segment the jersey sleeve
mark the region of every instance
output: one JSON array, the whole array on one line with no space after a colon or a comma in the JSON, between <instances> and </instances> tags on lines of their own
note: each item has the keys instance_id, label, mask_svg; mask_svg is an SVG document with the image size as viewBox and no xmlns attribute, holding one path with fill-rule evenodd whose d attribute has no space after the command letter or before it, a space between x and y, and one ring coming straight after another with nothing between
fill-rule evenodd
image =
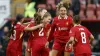
<instances>
[{"instance_id":1,"label":"jersey sleeve","mask_svg":"<svg viewBox=\"0 0 100 56\"><path fill-rule=\"evenodd\" d=\"M23 30L27 27L31 27L34 26L34 23L32 22L26 26L22 25L20 25L20 30L23 31L25 31Z\"/></svg>"},{"instance_id":2,"label":"jersey sleeve","mask_svg":"<svg viewBox=\"0 0 100 56\"><path fill-rule=\"evenodd\" d=\"M56 23L54 19L55 19L54 17L52 24L51 25L51 29L48 39L48 41L50 41L54 38L53 33L54 35L55 28L56 26L55 25Z\"/></svg>"},{"instance_id":3,"label":"jersey sleeve","mask_svg":"<svg viewBox=\"0 0 100 56\"><path fill-rule=\"evenodd\" d=\"M69 37L73 36L74 37L75 36L75 32L74 28L71 28L71 29L69 33Z\"/></svg>"},{"instance_id":4,"label":"jersey sleeve","mask_svg":"<svg viewBox=\"0 0 100 56\"><path fill-rule=\"evenodd\" d=\"M92 34L87 28L87 32L89 36Z\"/></svg>"},{"instance_id":5,"label":"jersey sleeve","mask_svg":"<svg viewBox=\"0 0 100 56\"><path fill-rule=\"evenodd\" d=\"M31 35L32 33L32 31L25 31L23 32L27 35ZM35 24L31 22L31 23L26 26L27 27L33 27L34 25Z\"/></svg>"}]
</instances>

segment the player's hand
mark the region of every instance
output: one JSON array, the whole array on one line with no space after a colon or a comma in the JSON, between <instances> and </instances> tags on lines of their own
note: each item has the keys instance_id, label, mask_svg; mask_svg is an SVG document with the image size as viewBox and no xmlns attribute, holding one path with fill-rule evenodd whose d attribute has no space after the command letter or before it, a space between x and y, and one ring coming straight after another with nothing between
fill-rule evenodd
<instances>
[{"instance_id":1,"label":"player's hand","mask_svg":"<svg viewBox=\"0 0 100 56\"><path fill-rule=\"evenodd\" d=\"M72 49L72 44L68 44L68 42L65 47L65 50L69 52L72 52L73 48Z\"/></svg>"},{"instance_id":2,"label":"player's hand","mask_svg":"<svg viewBox=\"0 0 100 56\"><path fill-rule=\"evenodd\" d=\"M49 43L48 41L45 45L45 48L48 48L49 47Z\"/></svg>"},{"instance_id":3,"label":"player's hand","mask_svg":"<svg viewBox=\"0 0 100 56\"><path fill-rule=\"evenodd\" d=\"M67 49L69 46L69 44L67 42L66 45Z\"/></svg>"}]
</instances>

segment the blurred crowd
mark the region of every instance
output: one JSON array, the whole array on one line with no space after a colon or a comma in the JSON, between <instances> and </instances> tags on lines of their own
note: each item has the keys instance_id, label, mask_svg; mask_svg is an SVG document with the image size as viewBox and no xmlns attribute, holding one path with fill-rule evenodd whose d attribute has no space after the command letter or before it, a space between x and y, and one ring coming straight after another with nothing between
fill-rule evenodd
<instances>
[{"instance_id":1,"label":"blurred crowd","mask_svg":"<svg viewBox=\"0 0 100 56\"><path fill-rule=\"evenodd\" d=\"M100 18L100 0L63 0L63 1L66 5L66 2L69 2L70 3L69 14L70 15L72 16L78 14L80 15L82 20L99 20ZM57 3L58 5L61 0L33 0L33 2L36 2L35 7L36 11L38 8L44 8L47 9L51 14L53 18L56 14L55 12L56 12Z\"/></svg>"},{"instance_id":2,"label":"blurred crowd","mask_svg":"<svg viewBox=\"0 0 100 56\"><path fill-rule=\"evenodd\" d=\"M100 0L64 0L62 1L65 2L65 5L67 1L69 1L70 5L69 3L70 7L68 12L70 12L68 14L73 17L74 15L79 14L82 20L100 20ZM36 12L38 8L44 8L48 10L48 12L50 12L53 18L54 17L57 15L56 10L57 4L59 4L61 0L33 0L30 2L35 2L34 9L33 7L34 11L35 12ZM7 44L9 40L9 36L8 38L7 35L9 32L10 27L11 29L10 21L7 23L6 24L1 30L0 28L0 56L5 56ZM93 44L91 47L92 47L92 51L95 52L100 52L100 44L99 46L100 42L100 34L98 33L93 33L95 37L95 41L94 39ZM27 16L25 17L29 18L31 17ZM25 42L24 44L24 49L25 47Z\"/></svg>"}]
</instances>

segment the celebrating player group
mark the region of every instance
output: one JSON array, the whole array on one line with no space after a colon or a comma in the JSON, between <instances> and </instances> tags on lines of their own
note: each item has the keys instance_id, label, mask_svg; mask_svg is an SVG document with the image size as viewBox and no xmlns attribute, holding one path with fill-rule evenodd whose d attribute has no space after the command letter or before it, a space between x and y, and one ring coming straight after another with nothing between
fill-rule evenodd
<instances>
[{"instance_id":1,"label":"celebrating player group","mask_svg":"<svg viewBox=\"0 0 100 56\"><path fill-rule=\"evenodd\" d=\"M22 56L22 46L24 35L23 37L24 33L25 32L30 33L28 38L27 46L25 50L25 56L70 56L70 53L73 52L74 52L74 56L91 56L92 52L91 54L91 49L90 44L94 38L94 37L90 31L85 27L81 25L81 20L79 16L77 15L76 15L73 17L72 18L69 14L68 16L68 11L69 5L65 6L61 4L62 5L58 5L57 9L57 13L58 15L52 19L51 16L51 14L45 9L39 8L37 12L35 14L33 20L32 20L29 22L23 23L25 20L24 16L20 14L19 13L16 17L16 20L12 22L12 26L10 31L9 34L9 38L10 38L6 51L6 56ZM51 42L51 40L54 40L53 45L51 51L49 47L49 42ZM53 21L52 22L52 23L49 22Z\"/></svg>"}]
</instances>

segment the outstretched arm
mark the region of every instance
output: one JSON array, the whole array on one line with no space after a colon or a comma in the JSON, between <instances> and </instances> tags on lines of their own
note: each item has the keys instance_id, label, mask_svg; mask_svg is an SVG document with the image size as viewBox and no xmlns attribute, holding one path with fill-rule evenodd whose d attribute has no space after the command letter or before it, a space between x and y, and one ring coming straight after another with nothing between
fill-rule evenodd
<instances>
[{"instance_id":1,"label":"outstretched arm","mask_svg":"<svg viewBox=\"0 0 100 56\"><path fill-rule=\"evenodd\" d=\"M44 26L44 24L40 24L32 27L27 27L23 30L30 31L35 30L39 28Z\"/></svg>"}]
</instances>

